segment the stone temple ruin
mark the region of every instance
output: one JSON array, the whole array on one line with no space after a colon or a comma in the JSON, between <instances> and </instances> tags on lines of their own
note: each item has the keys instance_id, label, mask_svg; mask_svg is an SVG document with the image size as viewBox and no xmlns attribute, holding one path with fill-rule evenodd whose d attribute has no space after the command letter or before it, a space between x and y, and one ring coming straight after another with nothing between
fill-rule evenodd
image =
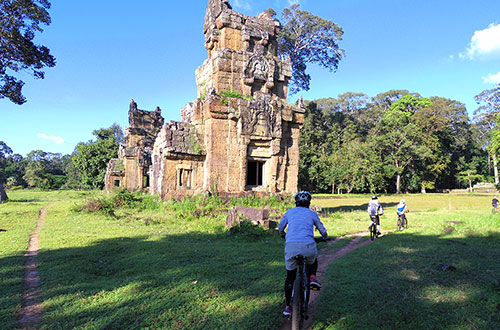
<instances>
[{"instance_id":1,"label":"stone temple ruin","mask_svg":"<svg viewBox=\"0 0 500 330\"><path fill-rule=\"evenodd\" d=\"M132 191L146 190L165 199L180 197L208 191L230 196L248 193L293 193L297 190L299 153L298 138L304 119L304 106L293 106L286 102L287 86L292 74L290 62L279 58L277 54L277 36L281 24L265 11L256 17L248 17L232 10L228 0L210 0L207 8L204 26L205 46L208 51L208 59L195 71L199 97L182 108L182 121L165 123L159 108L154 111L139 110L135 102L131 100L129 114L129 127L125 132L125 145L120 148L119 158L109 161L106 177L106 189L126 188Z\"/></svg>"}]
</instances>

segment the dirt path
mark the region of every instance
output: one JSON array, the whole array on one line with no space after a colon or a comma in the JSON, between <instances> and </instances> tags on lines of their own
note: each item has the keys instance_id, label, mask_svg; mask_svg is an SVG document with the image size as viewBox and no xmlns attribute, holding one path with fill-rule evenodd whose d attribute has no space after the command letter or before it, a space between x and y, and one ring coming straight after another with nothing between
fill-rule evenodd
<instances>
[{"instance_id":1,"label":"dirt path","mask_svg":"<svg viewBox=\"0 0 500 330\"><path fill-rule=\"evenodd\" d=\"M317 276L321 283L324 283L323 279L326 270L329 264L339 258L355 250L372 242L371 240L367 240L360 242L361 239L369 233L360 233L352 235L347 235L340 238L353 237L355 238L350 242L338 250L330 252L324 253L320 250L320 254L318 256L318 267ZM309 319L304 324L304 329L311 330L314 321L313 317L317 306L317 300L321 291L309 291L311 292L309 304L309 313L308 311ZM280 330L286 330L291 329L291 321L286 319L280 328ZM330 245L340 240L338 237L334 240L328 243Z\"/></svg>"},{"instance_id":2,"label":"dirt path","mask_svg":"<svg viewBox=\"0 0 500 330\"><path fill-rule=\"evenodd\" d=\"M18 325L20 329L36 329L41 321L42 315L42 309L40 295L40 279L38 271L37 257L39 250L39 233L44 224L47 211L50 206L46 206L39 213L39 218L35 229L30 236L27 251L25 255L24 276L23 282L24 284L24 292L22 302L22 307L19 313L19 318Z\"/></svg>"}]
</instances>

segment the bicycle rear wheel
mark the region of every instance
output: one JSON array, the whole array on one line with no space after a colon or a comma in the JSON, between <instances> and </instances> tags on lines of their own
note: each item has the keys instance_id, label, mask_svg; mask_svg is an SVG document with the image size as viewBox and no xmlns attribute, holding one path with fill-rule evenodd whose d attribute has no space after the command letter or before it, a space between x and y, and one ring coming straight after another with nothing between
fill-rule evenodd
<instances>
[{"instance_id":1,"label":"bicycle rear wheel","mask_svg":"<svg viewBox=\"0 0 500 330\"><path fill-rule=\"evenodd\" d=\"M372 224L370 230L370 239L373 240L376 238L376 225L374 224Z\"/></svg>"},{"instance_id":2,"label":"bicycle rear wheel","mask_svg":"<svg viewBox=\"0 0 500 330\"><path fill-rule=\"evenodd\" d=\"M398 214L397 227L397 231L401 231L404 226L402 223L402 219L400 218L403 218L399 215Z\"/></svg>"},{"instance_id":3,"label":"bicycle rear wheel","mask_svg":"<svg viewBox=\"0 0 500 330\"><path fill-rule=\"evenodd\" d=\"M303 320L302 321L301 305L302 307L303 294L302 290L299 276L298 275L294 283L292 302L292 330L300 330L302 326Z\"/></svg>"}]
</instances>

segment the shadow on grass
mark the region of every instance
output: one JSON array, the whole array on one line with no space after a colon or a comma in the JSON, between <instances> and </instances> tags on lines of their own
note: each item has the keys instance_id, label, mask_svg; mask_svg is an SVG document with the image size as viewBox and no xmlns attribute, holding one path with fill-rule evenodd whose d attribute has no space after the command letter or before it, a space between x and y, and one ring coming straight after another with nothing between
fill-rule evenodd
<instances>
[{"instance_id":1,"label":"shadow on grass","mask_svg":"<svg viewBox=\"0 0 500 330\"><path fill-rule=\"evenodd\" d=\"M329 266L316 315L315 329L435 329L439 328L454 329L497 329L500 321L500 265L497 261L500 254L500 232L490 232L486 237L472 233L463 238L451 237L447 234L436 236L427 236L415 235L408 231L396 234L387 235L367 246L353 252L347 257L341 258Z\"/></svg>"},{"instance_id":2,"label":"shadow on grass","mask_svg":"<svg viewBox=\"0 0 500 330\"><path fill-rule=\"evenodd\" d=\"M78 329L82 328L109 329L272 329L279 327L281 320L279 305L283 302L282 281L285 276L281 237L268 233L250 233L246 234L214 234L170 235L154 238L150 236L102 240L90 246L41 251L38 258L44 304L44 315L42 327L53 329ZM20 260L0 258L0 274L7 272L10 265ZM16 299L15 293L2 289L3 299Z\"/></svg>"},{"instance_id":3,"label":"shadow on grass","mask_svg":"<svg viewBox=\"0 0 500 330\"><path fill-rule=\"evenodd\" d=\"M3 306L0 309L0 329L14 329L16 325L15 320L12 314L14 313L16 308L21 303L20 290L23 284L23 277L24 252L19 252L8 257L0 257L0 306Z\"/></svg>"},{"instance_id":4,"label":"shadow on grass","mask_svg":"<svg viewBox=\"0 0 500 330\"><path fill-rule=\"evenodd\" d=\"M368 203L363 203L365 204L355 205L350 205L334 207L326 207L322 208L322 213L327 214L331 214L337 212L346 212L363 211L367 212L368 207ZM380 203L384 209L387 208L396 206L399 203Z\"/></svg>"},{"instance_id":5,"label":"shadow on grass","mask_svg":"<svg viewBox=\"0 0 500 330\"><path fill-rule=\"evenodd\" d=\"M8 201L10 203L36 203L43 202L43 200L41 199L21 199L9 198Z\"/></svg>"}]
</instances>

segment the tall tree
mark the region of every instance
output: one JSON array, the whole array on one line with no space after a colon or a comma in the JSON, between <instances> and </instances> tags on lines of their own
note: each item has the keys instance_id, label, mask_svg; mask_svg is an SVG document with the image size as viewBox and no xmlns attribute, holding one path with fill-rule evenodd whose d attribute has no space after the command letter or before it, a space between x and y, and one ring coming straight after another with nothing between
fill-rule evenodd
<instances>
[{"instance_id":1,"label":"tall tree","mask_svg":"<svg viewBox=\"0 0 500 330\"><path fill-rule=\"evenodd\" d=\"M403 173L412 162L419 158L425 157L429 154L429 150L423 144L419 143L422 137L421 130L417 125L414 119L415 112L420 108L429 106L433 103L427 98L419 98L411 94L407 94L391 104L389 110L381 121L378 138L378 144L383 154L385 174L388 178L395 177L395 183L396 193L400 193L401 189L401 178Z\"/></svg>"},{"instance_id":2,"label":"tall tree","mask_svg":"<svg viewBox=\"0 0 500 330\"><path fill-rule=\"evenodd\" d=\"M497 132L500 128L498 124L498 115L500 112L500 83L495 88L486 90L475 96L475 99L479 106L474 113L474 119L480 132L482 133L483 141L485 141L486 148L493 161L495 184L500 184L500 179L498 169L498 163L497 158L500 147L500 133Z\"/></svg>"},{"instance_id":3,"label":"tall tree","mask_svg":"<svg viewBox=\"0 0 500 330\"><path fill-rule=\"evenodd\" d=\"M89 189L102 189L104 186L104 182L107 164L111 158L117 158L120 140L123 135L120 125L114 124L111 127L98 129L93 131L93 135L97 137L96 141L89 141L86 143L81 143L77 145L71 158L75 166L79 173L81 179L82 187Z\"/></svg>"},{"instance_id":4,"label":"tall tree","mask_svg":"<svg viewBox=\"0 0 500 330\"><path fill-rule=\"evenodd\" d=\"M333 22L299 9L299 5L292 5L291 7L283 10L282 15L283 28L280 33L278 43L279 53L290 59L292 66L292 75L290 87L291 94L301 90L309 90L311 76L306 72L308 63L312 63L317 64L331 71L337 70L339 62L344 56L344 50L340 48L338 43L342 40L343 31L338 25Z\"/></svg>"},{"instance_id":5,"label":"tall tree","mask_svg":"<svg viewBox=\"0 0 500 330\"><path fill-rule=\"evenodd\" d=\"M50 4L48 0L0 0L0 98L7 98L17 104L22 104L26 102L26 98L22 94L22 89L24 82L13 75L23 71L31 73L36 79L44 79L44 74L43 67L55 67L55 59L50 53L48 48L34 43L35 33L43 31L41 25L48 25L52 22L48 11Z\"/></svg>"}]
</instances>

